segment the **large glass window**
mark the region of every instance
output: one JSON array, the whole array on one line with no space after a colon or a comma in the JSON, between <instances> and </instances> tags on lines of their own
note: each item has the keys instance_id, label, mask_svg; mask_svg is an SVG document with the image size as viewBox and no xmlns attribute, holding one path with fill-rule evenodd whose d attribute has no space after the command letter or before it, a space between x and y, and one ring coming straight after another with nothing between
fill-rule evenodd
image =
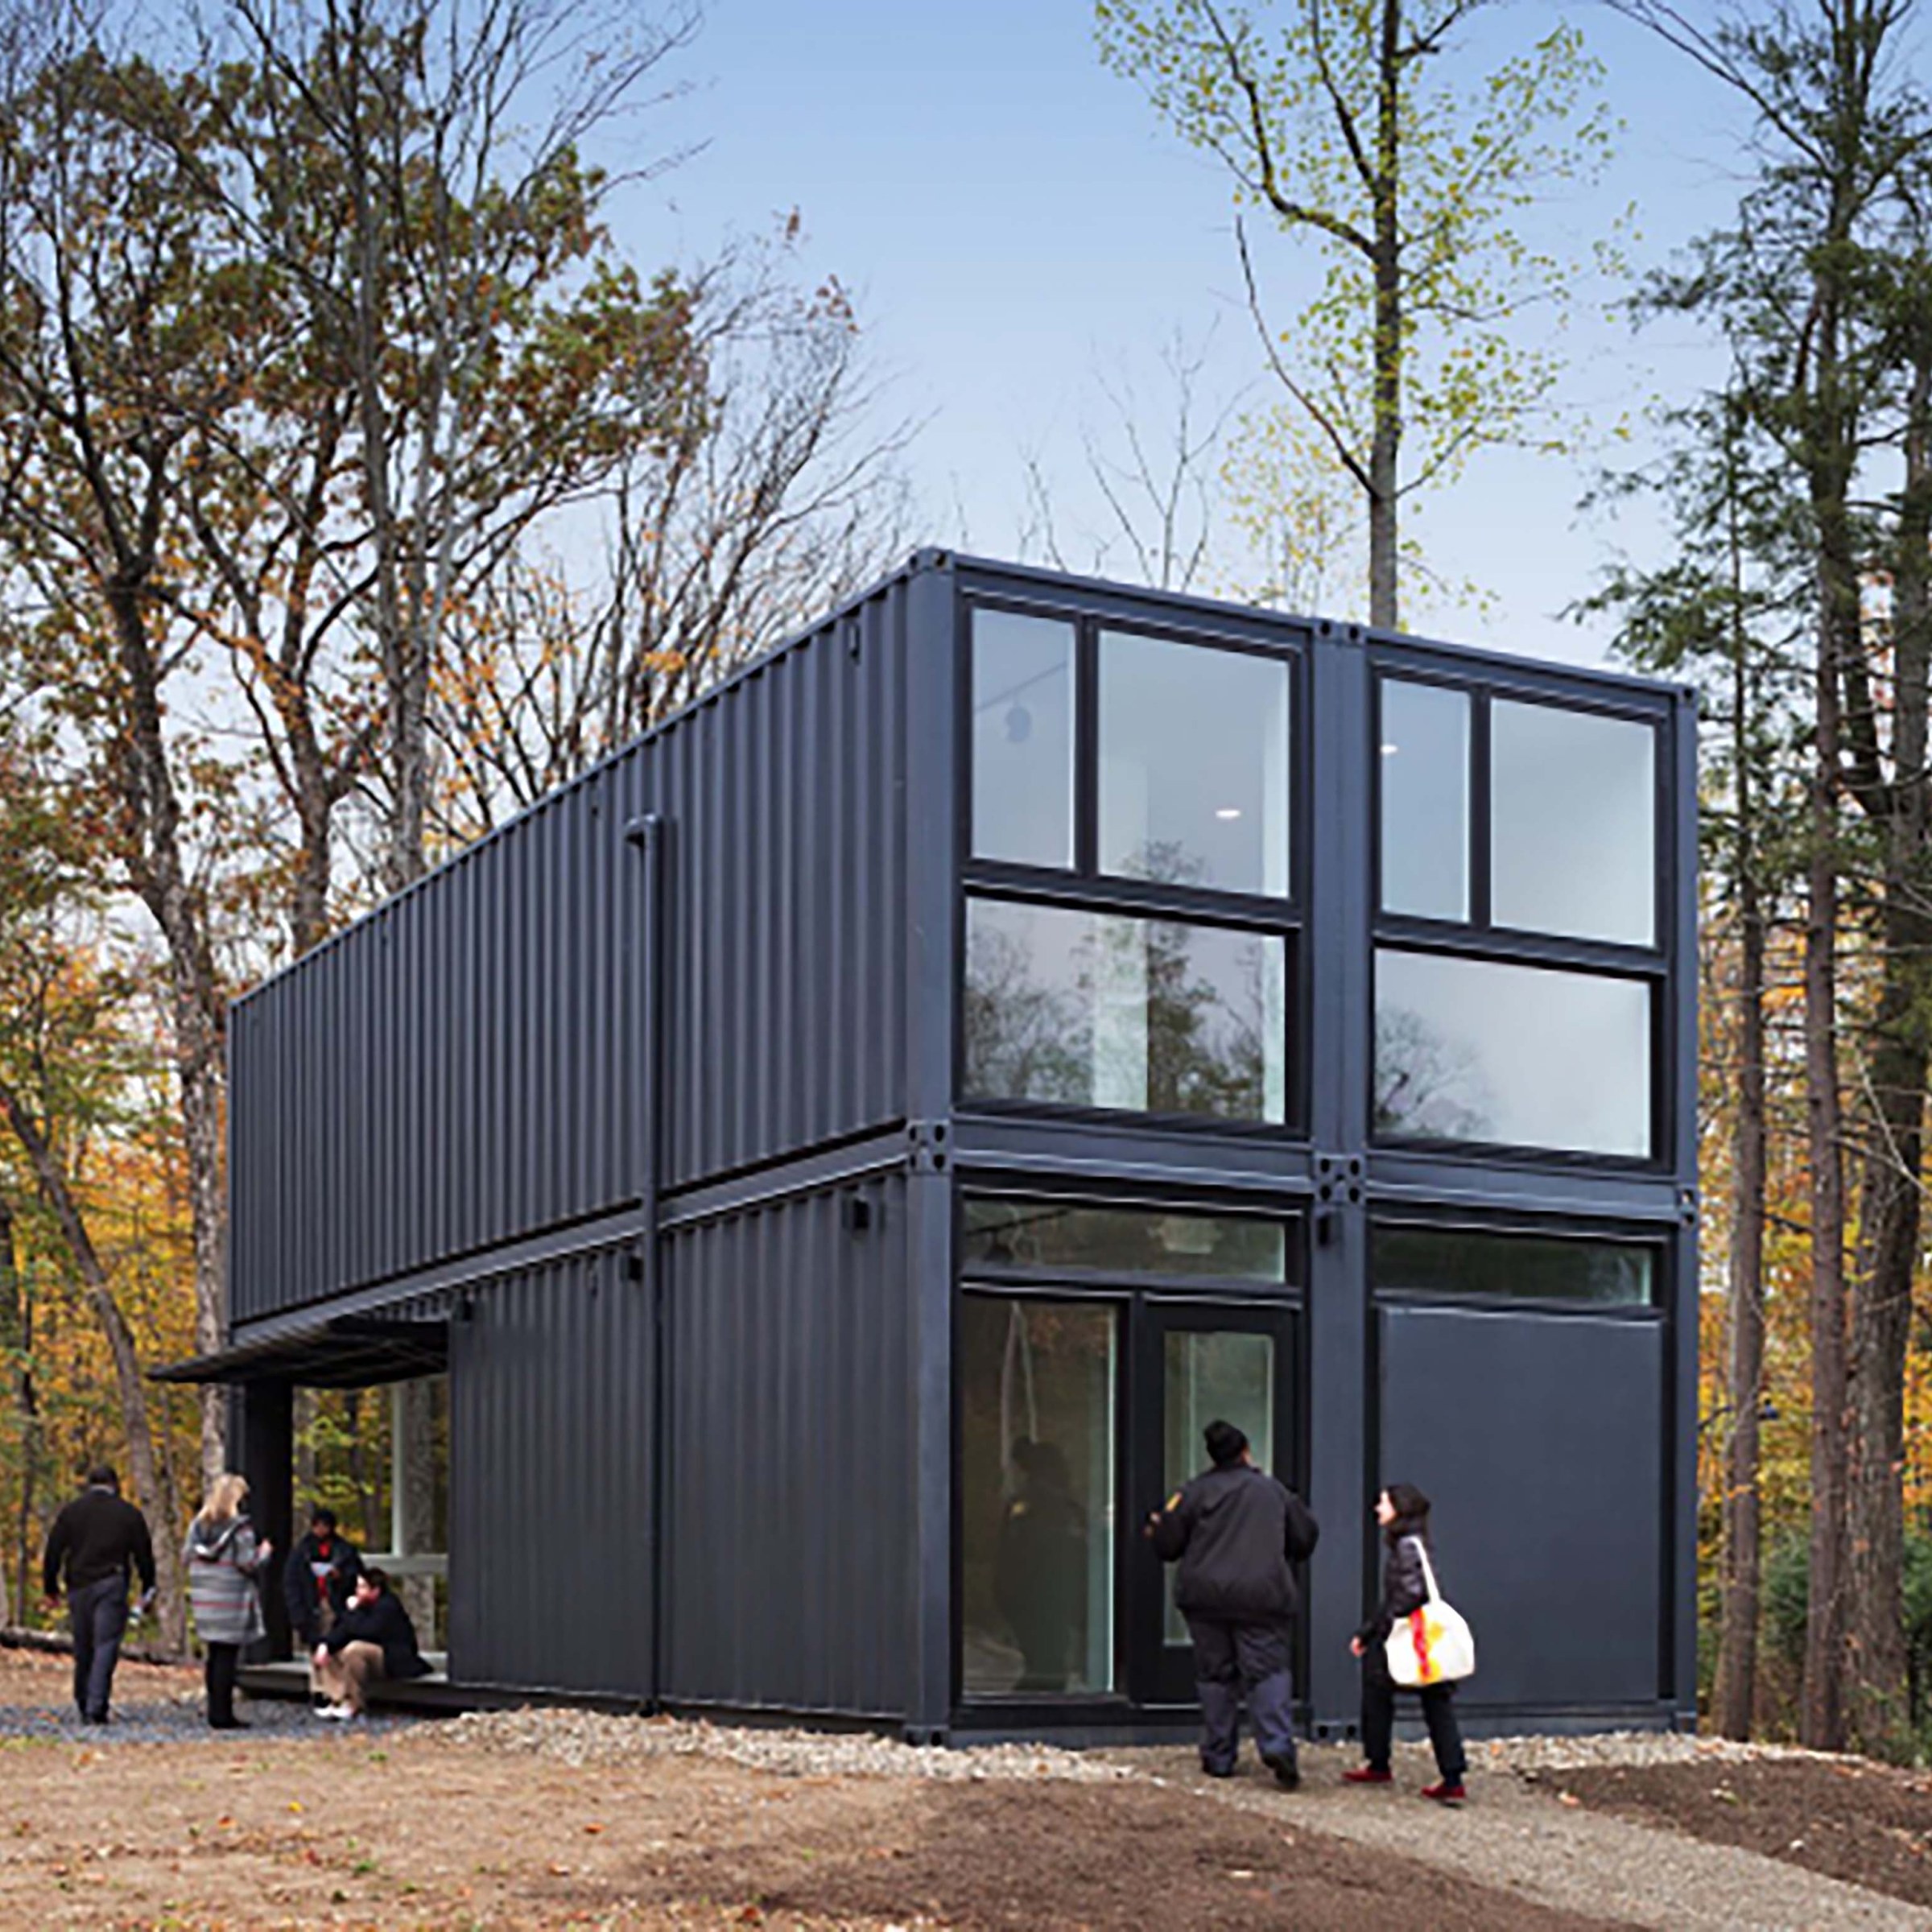
<instances>
[{"instance_id":1,"label":"large glass window","mask_svg":"<svg viewBox=\"0 0 1932 1932\"><path fill-rule=\"evenodd\" d=\"M1163 1367L1165 1493L1170 1495L1203 1467L1203 1433L1216 1419L1229 1421L1247 1435L1253 1458L1263 1469L1275 1469L1276 1344L1272 1335L1248 1331L1171 1330L1165 1338ZM1185 1621L1169 1592L1166 1612L1166 1641L1171 1645L1188 1641Z\"/></svg>"},{"instance_id":2,"label":"large glass window","mask_svg":"<svg viewBox=\"0 0 1932 1932\"><path fill-rule=\"evenodd\" d=\"M1448 921L1467 921L1471 916L1469 880L1470 696L1463 690L1385 679L1380 686L1381 901L1387 911Z\"/></svg>"},{"instance_id":3,"label":"large glass window","mask_svg":"<svg viewBox=\"0 0 1932 1932\"><path fill-rule=\"evenodd\" d=\"M1652 1034L1650 988L1638 980L1381 948L1376 954L1374 1124L1379 1132L1645 1158L1652 1152Z\"/></svg>"},{"instance_id":4,"label":"large glass window","mask_svg":"<svg viewBox=\"0 0 1932 1932\"><path fill-rule=\"evenodd\" d=\"M1648 947L1655 940L1655 730L1648 724L1539 704L1498 701L1492 708L1492 920L1501 927Z\"/></svg>"},{"instance_id":5,"label":"large glass window","mask_svg":"<svg viewBox=\"0 0 1932 1932\"><path fill-rule=\"evenodd\" d=\"M1100 639L1100 867L1105 873L1193 887L1279 896L1289 892L1289 667L1279 659L1117 632L1105 632Z\"/></svg>"},{"instance_id":6,"label":"large glass window","mask_svg":"<svg viewBox=\"0 0 1932 1932\"><path fill-rule=\"evenodd\" d=\"M1114 1688L1115 1459L1118 1316L1114 1308L1091 1303L974 1295L964 1298L960 1317L963 1686L968 1697L1108 1693Z\"/></svg>"},{"instance_id":7,"label":"large glass window","mask_svg":"<svg viewBox=\"0 0 1932 1932\"><path fill-rule=\"evenodd\" d=\"M964 1029L965 1088L973 1096L1280 1123L1286 1114L1286 944L1282 936L1084 910L977 899L969 902Z\"/></svg>"},{"instance_id":8,"label":"large glass window","mask_svg":"<svg viewBox=\"0 0 1932 1932\"><path fill-rule=\"evenodd\" d=\"M1065 869L1074 863L1074 626L1068 621L980 608L972 619L972 851L977 857Z\"/></svg>"},{"instance_id":9,"label":"large glass window","mask_svg":"<svg viewBox=\"0 0 1932 1932\"><path fill-rule=\"evenodd\" d=\"M962 1265L1052 1271L1074 1269L1104 1273L1203 1277L1279 1284L1289 1278L1287 1229L1281 1221L1258 1216L1179 1212L1155 1208L1090 1205L1044 1199L970 1195L964 1202Z\"/></svg>"},{"instance_id":10,"label":"large glass window","mask_svg":"<svg viewBox=\"0 0 1932 1932\"><path fill-rule=\"evenodd\" d=\"M1639 1243L1421 1227L1378 1227L1372 1236L1372 1275L1375 1287L1460 1295L1509 1296L1595 1305L1650 1306L1655 1302L1655 1250Z\"/></svg>"}]
</instances>

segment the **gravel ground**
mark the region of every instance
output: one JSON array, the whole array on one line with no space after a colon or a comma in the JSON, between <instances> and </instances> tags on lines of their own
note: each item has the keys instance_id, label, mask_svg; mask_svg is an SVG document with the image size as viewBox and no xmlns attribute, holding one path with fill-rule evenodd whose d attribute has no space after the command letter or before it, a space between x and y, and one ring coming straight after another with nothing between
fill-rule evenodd
<instances>
[{"instance_id":1,"label":"gravel ground","mask_svg":"<svg viewBox=\"0 0 1932 1932\"><path fill-rule=\"evenodd\" d=\"M677 1756L716 1759L782 1777L848 1776L978 1782L1045 1778L1076 1782L1116 1782L1134 1776L1132 1769L1087 1754L1033 1744L1005 1744L964 1749L914 1746L868 1734L841 1734L719 1726L700 1721L624 1717L568 1708L471 1713L451 1721L419 1728L411 1742L429 1747L524 1752L573 1765L613 1765Z\"/></svg>"},{"instance_id":2,"label":"gravel ground","mask_svg":"<svg viewBox=\"0 0 1932 1932\"><path fill-rule=\"evenodd\" d=\"M200 1699L196 1695L178 1701L130 1703L114 1711L106 1726L85 1724L72 1710L0 1704L0 1739L43 1740L97 1748L136 1744L234 1742L239 1733L214 1731L207 1724ZM244 1724L263 1738L296 1736L329 1729L300 1705L267 1700L241 1706ZM380 1715L365 1719L356 1729L367 1734L407 1728L418 1720L408 1717Z\"/></svg>"},{"instance_id":3,"label":"gravel ground","mask_svg":"<svg viewBox=\"0 0 1932 1932\"><path fill-rule=\"evenodd\" d=\"M1518 1772L1543 1774L1569 1766L1727 1759L1743 1748L1691 1738L1500 1740L1473 1752L1470 1803L1452 1812L1418 1802L1414 1793L1435 1774L1425 1746L1398 1745L1393 1785L1365 1791L1340 1785L1340 1773L1357 1760L1355 1752L1318 1746L1303 1752L1304 1788L1286 1799L1254 1775L1224 1782L1201 1778L1191 1750L1174 1748L1111 1754L1117 1762L1195 1791L1203 1800L1278 1815L1288 1806L1298 1827L1408 1858L1548 1906L1673 1932L1789 1932L1796 1928L1858 1928L1863 1932L1926 1932L1932 1913L1764 1856L1563 1806Z\"/></svg>"}]
</instances>

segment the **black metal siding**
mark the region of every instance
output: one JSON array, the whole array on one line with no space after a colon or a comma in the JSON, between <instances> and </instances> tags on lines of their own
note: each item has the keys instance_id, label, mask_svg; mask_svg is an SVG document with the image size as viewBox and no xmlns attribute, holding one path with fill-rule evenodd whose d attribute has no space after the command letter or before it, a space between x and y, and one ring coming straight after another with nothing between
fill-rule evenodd
<instances>
[{"instance_id":1,"label":"black metal siding","mask_svg":"<svg viewBox=\"0 0 1932 1932\"><path fill-rule=\"evenodd\" d=\"M236 1006L231 1018L231 1320L244 1323L632 1204L642 1195L641 1111L635 1104L642 1032L642 861L625 828L646 811L666 821L670 877L665 1031L669 1055L658 1181L667 1189L770 1162L903 1117L905 1022L904 659L908 647L906 580L898 578L390 901Z\"/></svg>"},{"instance_id":2,"label":"black metal siding","mask_svg":"<svg viewBox=\"0 0 1932 1932\"><path fill-rule=\"evenodd\" d=\"M648 1696L651 1694L653 1323L648 1286L631 1278L627 1251L608 1251L482 1284L462 1298L451 1329L450 1670L470 1683Z\"/></svg>"},{"instance_id":3,"label":"black metal siding","mask_svg":"<svg viewBox=\"0 0 1932 1932\"><path fill-rule=\"evenodd\" d=\"M685 1229L666 1244L666 1701L886 1715L903 1713L910 1680L914 1394L909 1382L905 1182L896 1176L865 1187L807 1196ZM872 1225L861 1231L848 1225L852 1199L868 1203Z\"/></svg>"}]
</instances>

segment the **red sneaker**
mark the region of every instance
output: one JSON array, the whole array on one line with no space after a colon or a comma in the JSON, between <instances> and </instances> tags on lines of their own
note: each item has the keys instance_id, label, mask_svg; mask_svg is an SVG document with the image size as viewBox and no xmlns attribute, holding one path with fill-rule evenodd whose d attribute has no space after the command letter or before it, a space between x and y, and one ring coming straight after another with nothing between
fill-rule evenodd
<instances>
[{"instance_id":1,"label":"red sneaker","mask_svg":"<svg viewBox=\"0 0 1932 1932\"><path fill-rule=\"evenodd\" d=\"M1343 1782L1357 1785L1384 1785L1392 1781L1392 1773L1388 1769L1364 1765L1344 1772Z\"/></svg>"},{"instance_id":2,"label":"red sneaker","mask_svg":"<svg viewBox=\"0 0 1932 1932\"><path fill-rule=\"evenodd\" d=\"M1451 1783L1445 1781L1422 1788L1420 1794L1425 1798L1447 1805L1460 1804L1466 1798L1465 1786L1460 1782Z\"/></svg>"}]
</instances>

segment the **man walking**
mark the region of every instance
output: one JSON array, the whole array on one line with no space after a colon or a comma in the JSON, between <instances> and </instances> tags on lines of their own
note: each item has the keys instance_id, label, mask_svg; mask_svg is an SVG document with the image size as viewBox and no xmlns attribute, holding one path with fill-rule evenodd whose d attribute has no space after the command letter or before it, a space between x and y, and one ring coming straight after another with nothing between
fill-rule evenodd
<instances>
[{"instance_id":1,"label":"man walking","mask_svg":"<svg viewBox=\"0 0 1932 1932\"><path fill-rule=\"evenodd\" d=\"M149 1528L140 1510L121 1497L116 1471L103 1463L89 1470L85 1490L61 1509L50 1530L43 1563L43 1591L50 1609L58 1607L64 1570L74 1660L73 1695L83 1722L98 1724L108 1722L112 1682L127 1620L130 1564L140 1575L143 1607L152 1597L157 1579Z\"/></svg>"},{"instance_id":2,"label":"man walking","mask_svg":"<svg viewBox=\"0 0 1932 1932\"><path fill-rule=\"evenodd\" d=\"M1146 1531L1162 1562L1180 1563L1174 1596L1192 1639L1203 1716L1202 1765L1211 1777L1232 1777L1238 1755L1240 1696L1245 1686L1261 1757L1285 1789L1300 1783L1293 1726L1290 1634L1299 1599L1291 1567L1311 1554L1319 1534L1315 1518L1297 1495L1253 1464L1246 1435L1227 1421L1216 1420L1203 1433L1212 1468L1189 1482L1149 1518Z\"/></svg>"}]
</instances>

